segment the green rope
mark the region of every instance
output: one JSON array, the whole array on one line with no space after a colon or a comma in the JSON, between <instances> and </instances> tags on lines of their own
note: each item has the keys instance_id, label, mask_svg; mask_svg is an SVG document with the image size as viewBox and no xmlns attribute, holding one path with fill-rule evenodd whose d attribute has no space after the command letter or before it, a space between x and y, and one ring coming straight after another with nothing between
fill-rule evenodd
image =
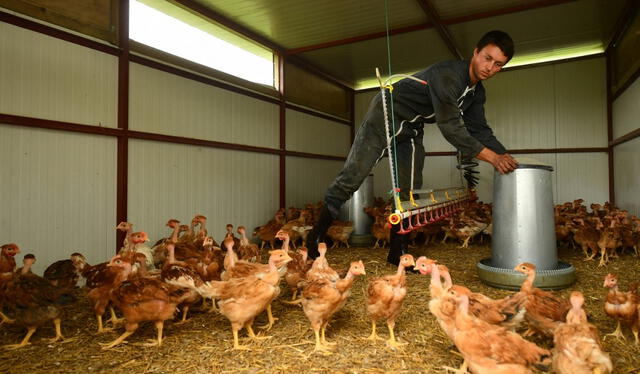
<instances>
[{"instance_id":1,"label":"green rope","mask_svg":"<svg viewBox=\"0 0 640 374\"><path fill-rule=\"evenodd\" d=\"M393 102L393 91L389 89L390 107L390 113L392 125L392 132L391 136L393 141L393 154L392 163L394 170L391 171L394 179L393 184L399 188L399 179L397 161L397 151L395 135L396 133L395 124L395 120ZM391 66L391 58L389 30L388 7L388 0L385 0L385 16L386 38L387 47L388 63L388 73L390 77L392 75ZM394 190L394 194L399 193Z\"/></svg>"}]
</instances>

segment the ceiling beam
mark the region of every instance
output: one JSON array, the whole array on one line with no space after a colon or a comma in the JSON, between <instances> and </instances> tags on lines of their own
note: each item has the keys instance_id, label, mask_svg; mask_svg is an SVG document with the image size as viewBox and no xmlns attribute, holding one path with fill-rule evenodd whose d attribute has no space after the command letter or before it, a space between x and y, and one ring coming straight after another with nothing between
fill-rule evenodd
<instances>
[{"instance_id":1,"label":"ceiling beam","mask_svg":"<svg viewBox=\"0 0 640 374\"><path fill-rule=\"evenodd\" d=\"M503 15L509 14L556 5L577 1L578 0L541 0L530 3L518 5L479 13L442 20L442 24L446 25L450 25ZM362 35L315 44L287 50L286 53L290 55L354 43L369 40L385 37L387 35L386 31L382 31ZM435 27L432 23L422 23L420 24L392 29L389 31L389 35L394 35L428 29Z\"/></svg>"},{"instance_id":2,"label":"ceiling beam","mask_svg":"<svg viewBox=\"0 0 640 374\"><path fill-rule=\"evenodd\" d=\"M196 0L171 0L173 3L210 20L270 49L278 54L286 55L286 49L273 41L241 25L208 7L200 3ZM288 60L293 63L320 76L345 89L350 90L354 90L351 86L298 56L291 56Z\"/></svg>"},{"instance_id":3,"label":"ceiling beam","mask_svg":"<svg viewBox=\"0 0 640 374\"><path fill-rule=\"evenodd\" d=\"M639 11L640 3L636 0L627 0L616 23L616 26L611 35L605 51L610 51L610 49L615 47L626 30L629 27L635 16L635 13Z\"/></svg>"},{"instance_id":4,"label":"ceiling beam","mask_svg":"<svg viewBox=\"0 0 640 374\"><path fill-rule=\"evenodd\" d=\"M451 35L446 27L442 22L435 8L430 0L416 0L418 4L422 9L435 28L447 47L453 55L455 57L460 60L462 60L463 56L459 49L457 44Z\"/></svg>"}]
</instances>

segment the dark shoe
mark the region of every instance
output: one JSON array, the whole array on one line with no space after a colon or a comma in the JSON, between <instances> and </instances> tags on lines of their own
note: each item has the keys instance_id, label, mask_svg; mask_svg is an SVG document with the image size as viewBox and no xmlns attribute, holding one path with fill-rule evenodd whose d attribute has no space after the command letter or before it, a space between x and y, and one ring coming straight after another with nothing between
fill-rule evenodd
<instances>
[{"instance_id":1,"label":"dark shoe","mask_svg":"<svg viewBox=\"0 0 640 374\"><path fill-rule=\"evenodd\" d=\"M387 258L387 262L397 266L399 265L400 257L406 253L407 253L408 243L408 235L399 234L400 224L396 225L392 225L390 232L390 249Z\"/></svg>"},{"instance_id":2,"label":"dark shoe","mask_svg":"<svg viewBox=\"0 0 640 374\"><path fill-rule=\"evenodd\" d=\"M319 216L313 228L307 236L306 243L308 255L309 259L314 259L318 257L319 253L317 249L319 243L325 241L325 236L328 229L331 225L334 219L335 219L328 208L326 204L321 211Z\"/></svg>"}]
</instances>

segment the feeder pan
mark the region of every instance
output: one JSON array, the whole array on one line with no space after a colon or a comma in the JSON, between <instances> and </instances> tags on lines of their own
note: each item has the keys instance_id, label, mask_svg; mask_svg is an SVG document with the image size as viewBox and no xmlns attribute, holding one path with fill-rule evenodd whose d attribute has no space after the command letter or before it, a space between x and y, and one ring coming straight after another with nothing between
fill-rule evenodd
<instances>
[{"instance_id":1,"label":"feeder pan","mask_svg":"<svg viewBox=\"0 0 640 374\"><path fill-rule=\"evenodd\" d=\"M551 176L552 167L534 162L528 163L521 162L516 170L507 174L494 173L492 257L480 261L477 265L479 277L484 282L493 287L511 289L519 289L526 276L512 269L523 261L536 265L537 273L534 286L545 289L561 289L570 286L575 280L575 269L571 264L557 261L557 256Z\"/></svg>"}]
</instances>

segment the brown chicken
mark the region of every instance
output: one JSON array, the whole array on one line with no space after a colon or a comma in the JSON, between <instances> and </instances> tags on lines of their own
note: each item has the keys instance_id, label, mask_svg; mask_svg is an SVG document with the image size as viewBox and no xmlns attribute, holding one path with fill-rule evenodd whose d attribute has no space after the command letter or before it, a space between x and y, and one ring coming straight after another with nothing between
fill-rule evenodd
<instances>
[{"instance_id":1,"label":"brown chicken","mask_svg":"<svg viewBox=\"0 0 640 374\"><path fill-rule=\"evenodd\" d=\"M16 275L17 274L21 274L32 273L31 269L33 264L36 262L36 258L34 254L29 253L23 256L23 266L15 270Z\"/></svg>"},{"instance_id":2,"label":"brown chicken","mask_svg":"<svg viewBox=\"0 0 640 374\"><path fill-rule=\"evenodd\" d=\"M118 273L114 267L110 267L108 263L102 263L91 267L83 274L87 279L87 286L90 290L87 295L93 305L94 313L96 317L98 328L97 333L104 333L113 329L104 327L102 317L107 307L109 306L111 317L106 323L110 322L114 325L121 322L121 319L117 318L115 311L110 305L110 292L116 286L116 277Z\"/></svg>"},{"instance_id":3,"label":"brown chicken","mask_svg":"<svg viewBox=\"0 0 640 374\"><path fill-rule=\"evenodd\" d=\"M244 226L238 226L237 231L241 236L238 248L238 255L240 259L245 260L252 262L257 262L260 256L259 251L259 247L255 244L251 243L246 236L246 230Z\"/></svg>"},{"instance_id":4,"label":"brown chicken","mask_svg":"<svg viewBox=\"0 0 640 374\"><path fill-rule=\"evenodd\" d=\"M318 249L319 255L314 261L311 267L308 271L306 275L306 280L310 282L321 279L331 280L329 281L336 282L339 278L339 276L335 270L330 267L326 258L326 254L327 248L326 243L320 242L322 243L318 243Z\"/></svg>"},{"instance_id":5,"label":"brown chicken","mask_svg":"<svg viewBox=\"0 0 640 374\"><path fill-rule=\"evenodd\" d=\"M436 261L423 256L417 259L415 267L422 275L431 274L430 289L430 294L431 298L429 302L429 310L436 318L438 323L447 336L453 341L453 333L455 325L455 312L456 304L448 297L447 290L453 285L449 279L445 284L442 283L441 274L442 267L437 264Z\"/></svg>"},{"instance_id":6,"label":"brown chicken","mask_svg":"<svg viewBox=\"0 0 640 374\"><path fill-rule=\"evenodd\" d=\"M554 334L553 365L554 372L561 374L584 374L599 373L603 374L610 373L613 368L611 360L608 354L603 352L598 331L595 326L587 322L587 317L583 308L584 298L581 292L575 291L571 293L570 302L572 307L567 314L566 321L557 328Z\"/></svg>"},{"instance_id":7,"label":"brown chicken","mask_svg":"<svg viewBox=\"0 0 640 374\"><path fill-rule=\"evenodd\" d=\"M283 245L282 249L286 251L293 260L287 264L286 272L284 278L292 293L291 301L296 299L298 291L302 283L306 278L306 274L312 265L308 263L308 253L306 248L302 247L297 250L297 252L293 252L289 250L289 234L282 230L278 233L278 238L283 241Z\"/></svg>"},{"instance_id":8,"label":"brown chicken","mask_svg":"<svg viewBox=\"0 0 640 374\"><path fill-rule=\"evenodd\" d=\"M74 297L61 288L54 286L47 280L30 272L30 267L34 261L27 260L20 274L15 274L0 285L1 289L0 294L3 299L0 304L6 306L14 318L12 322L23 326L27 328L27 333L20 343L3 347L10 349L16 349L28 345L31 337L35 332L37 328L50 321L54 322L56 337L47 341L51 343L65 338L61 332L61 326L62 306L74 302Z\"/></svg>"},{"instance_id":9,"label":"brown chicken","mask_svg":"<svg viewBox=\"0 0 640 374\"><path fill-rule=\"evenodd\" d=\"M181 292L175 287L154 278L140 277L129 278L133 265L119 256L115 256L108 265L115 269L117 274L115 278L114 286L110 293L111 302L122 311L125 317L125 332L113 341L103 345L102 349L109 349L118 345L135 332L141 322L150 321L154 322L157 332L157 339L145 345L150 346L161 345L164 321L173 317L176 310L176 306L184 301L185 293Z\"/></svg>"},{"instance_id":10,"label":"brown chicken","mask_svg":"<svg viewBox=\"0 0 640 374\"><path fill-rule=\"evenodd\" d=\"M16 264L15 260L15 256L20 253L20 249L15 243L6 244L1 246L0 259L0 273L13 273L15 270Z\"/></svg>"},{"instance_id":11,"label":"brown chicken","mask_svg":"<svg viewBox=\"0 0 640 374\"><path fill-rule=\"evenodd\" d=\"M519 335L499 326L489 324L474 317L469 312L469 290L461 286L453 285L447 293L457 302L457 308L455 314L455 328L453 334L454 343L463 356L471 372L481 374L507 374L530 373L535 370L547 371L550 367L551 361L550 352L524 339Z\"/></svg>"},{"instance_id":12,"label":"brown chicken","mask_svg":"<svg viewBox=\"0 0 640 374\"><path fill-rule=\"evenodd\" d=\"M227 248L227 255L225 259L225 270L221 275L221 280L226 281L238 278L242 279L250 276L261 277L268 273L271 268L270 264L266 264L254 263L243 260L234 260L233 242L230 236L228 236L223 243ZM287 263L292 259L288 255L286 257L275 257L274 259L279 278L284 276L287 267ZM258 326L263 329L270 330L277 319L273 316L270 302L266 308L268 319L268 325ZM227 261L227 257L232 260Z\"/></svg>"},{"instance_id":13,"label":"brown chicken","mask_svg":"<svg viewBox=\"0 0 640 374\"><path fill-rule=\"evenodd\" d=\"M335 283L327 279L320 279L307 283L303 289L301 302L305 314L309 320L314 331L316 344L315 351L330 352L331 345L335 344L327 341L325 337L326 328L333 315L343 307L350 294L351 287L356 276L365 274L364 264L360 261L356 262L352 262L346 276Z\"/></svg>"},{"instance_id":14,"label":"brown chicken","mask_svg":"<svg viewBox=\"0 0 640 374\"><path fill-rule=\"evenodd\" d=\"M605 313L611 318L615 319L617 322L616 330L612 333L605 335L605 340L607 336L613 336L623 340L625 338L621 330L621 323L630 326L635 338L635 343L638 344L638 331L640 327L640 316L638 310L640 306L640 298L637 293L638 283L632 283L627 292L620 291L618 287L618 277L614 274L608 274L605 278L603 286L609 289L604 306Z\"/></svg>"},{"instance_id":15,"label":"brown chicken","mask_svg":"<svg viewBox=\"0 0 640 374\"><path fill-rule=\"evenodd\" d=\"M178 306L182 312L182 319L179 323L184 323L187 319L187 314L191 306L201 299L200 295L193 289L181 287L176 282L179 278L187 276L192 277L196 274L196 270L185 263L176 261L174 253L175 245L173 242L166 242L165 244L168 254L167 260L161 271L160 278L163 282L180 287L171 293L173 296L182 300L182 301Z\"/></svg>"},{"instance_id":16,"label":"brown chicken","mask_svg":"<svg viewBox=\"0 0 640 374\"><path fill-rule=\"evenodd\" d=\"M220 313L227 317L231 323L234 340L234 349L248 349L248 347L240 345L238 339L238 331L245 327L251 338L258 338L253 331L252 325L256 316L267 308L280 292L279 282L280 276L277 264L285 264L292 260L284 250L275 250L270 252L268 272L257 275L250 275L243 278L233 278L226 281L218 281L204 282L200 279L196 278L190 281L186 280L179 284L184 287L190 287L198 291L202 297L213 298L217 300Z\"/></svg>"},{"instance_id":17,"label":"brown chicken","mask_svg":"<svg viewBox=\"0 0 640 374\"><path fill-rule=\"evenodd\" d=\"M406 267L415 266L415 262L411 254L404 254L400 258L396 274L371 279L369 283L368 290L367 310L368 314L371 319L372 332L368 339L373 340L381 339L376 333L376 322L380 319L385 319L389 332L389 338L386 343L393 348L397 348L403 345L396 340L393 329L395 325L395 321L401 310L402 304L407 292L405 270Z\"/></svg>"},{"instance_id":18,"label":"brown chicken","mask_svg":"<svg viewBox=\"0 0 640 374\"><path fill-rule=\"evenodd\" d=\"M175 243L178 241L178 237L180 230L180 221L175 219L170 219L166 224L166 226L172 229L172 234L167 238L163 238L157 241L152 249L154 262L155 266L162 267L162 265L166 260L167 251L164 245L165 241L171 241Z\"/></svg>"},{"instance_id":19,"label":"brown chicken","mask_svg":"<svg viewBox=\"0 0 640 374\"><path fill-rule=\"evenodd\" d=\"M54 285L66 289L71 289L76 286L81 274L81 270L86 263L85 257L81 254L76 252L76 253L71 254L70 259L56 261L44 270L43 277L48 280Z\"/></svg>"},{"instance_id":20,"label":"brown chicken","mask_svg":"<svg viewBox=\"0 0 640 374\"><path fill-rule=\"evenodd\" d=\"M254 229L253 236L257 236L261 240L261 244L260 249L262 250L267 242L271 245L271 249L275 249L275 241L277 232L281 229L286 220L285 219L285 215L279 210L275 215L273 219L266 224L262 226L257 227Z\"/></svg>"},{"instance_id":21,"label":"brown chicken","mask_svg":"<svg viewBox=\"0 0 640 374\"><path fill-rule=\"evenodd\" d=\"M334 221L332 225L327 230L326 234L333 242L331 249L337 248L340 244L344 244L348 248L350 248L348 241L354 229L352 222L344 222Z\"/></svg>"},{"instance_id":22,"label":"brown chicken","mask_svg":"<svg viewBox=\"0 0 640 374\"><path fill-rule=\"evenodd\" d=\"M571 306L568 301L560 298L547 291L545 291L533 286L536 275L536 269L535 265L528 263L521 263L513 269L526 275L526 280L521 284L520 292L524 297L525 319L529 325L529 330L525 333L525 337L537 332L547 336L553 336L553 332L560 322L564 322L568 311Z\"/></svg>"}]
</instances>

